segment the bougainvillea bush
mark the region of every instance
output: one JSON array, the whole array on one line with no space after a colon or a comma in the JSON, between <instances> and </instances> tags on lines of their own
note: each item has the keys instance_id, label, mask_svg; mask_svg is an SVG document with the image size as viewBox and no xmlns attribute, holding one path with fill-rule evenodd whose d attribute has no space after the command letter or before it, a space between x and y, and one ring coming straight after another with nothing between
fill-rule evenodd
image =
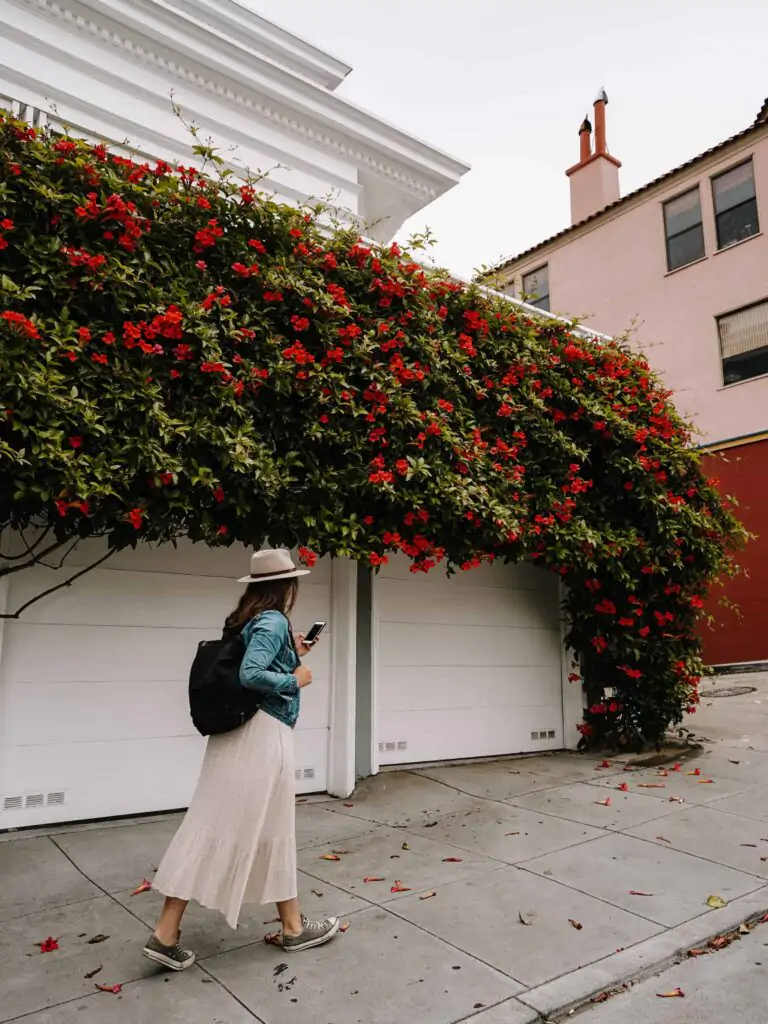
<instances>
[{"instance_id":1,"label":"bougainvillea bush","mask_svg":"<svg viewBox=\"0 0 768 1024\"><path fill-rule=\"evenodd\" d=\"M656 741L696 703L701 665L695 623L710 581L723 571L741 529L701 470L686 429L645 360L616 345L584 339L563 323L529 318L520 308L426 269L395 245L377 248L347 231L329 232L320 225L320 212L280 206L250 183L189 168L142 164L68 138L39 136L25 124L5 118L0 125L0 526L45 537L28 559L81 537L106 536L111 549L186 536L209 545L274 543L301 547L305 562L328 553L379 566L398 550L410 557L413 571L469 571L483 562L531 560L563 577L569 636L589 697L582 733L588 741Z\"/></svg>"}]
</instances>

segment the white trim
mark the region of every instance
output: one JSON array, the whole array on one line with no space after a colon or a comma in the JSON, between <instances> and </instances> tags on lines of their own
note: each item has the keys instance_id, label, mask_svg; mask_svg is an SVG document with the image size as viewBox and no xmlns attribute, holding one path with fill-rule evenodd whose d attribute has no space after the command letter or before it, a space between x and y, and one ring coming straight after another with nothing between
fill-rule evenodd
<instances>
[{"instance_id":1,"label":"white trim","mask_svg":"<svg viewBox=\"0 0 768 1024\"><path fill-rule=\"evenodd\" d=\"M379 577L378 573L373 572L371 582L371 599L370 606L371 624L370 675L370 720L371 724L370 747L370 772L372 776L377 775L380 770L379 739L380 713L379 687L380 671L380 620L378 592L379 588Z\"/></svg>"},{"instance_id":2,"label":"white trim","mask_svg":"<svg viewBox=\"0 0 768 1024\"><path fill-rule=\"evenodd\" d=\"M563 732L563 747L568 750L577 749L580 739L577 727L583 720L584 714L584 698L583 683L569 683L568 678L573 671L574 652L565 645L565 638L569 628L565 616L561 612L561 651ZM562 582L560 588L562 606L566 588Z\"/></svg>"},{"instance_id":3,"label":"white trim","mask_svg":"<svg viewBox=\"0 0 768 1024\"><path fill-rule=\"evenodd\" d=\"M331 704L330 717L327 790L332 795L343 798L349 796L355 787L356 650L357 608L357 565L353 560L346 558L332 559L331 568Z\"/></svg>"}]
</instances>

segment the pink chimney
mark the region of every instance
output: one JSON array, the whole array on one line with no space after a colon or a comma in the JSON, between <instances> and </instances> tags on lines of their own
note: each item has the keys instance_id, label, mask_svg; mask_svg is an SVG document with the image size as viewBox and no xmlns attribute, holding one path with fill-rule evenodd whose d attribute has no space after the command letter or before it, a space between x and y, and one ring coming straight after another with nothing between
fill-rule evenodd
<instances>
[{"instance_id":1,"label":"pink chimney","mask_svg":"<svg viewBox=\"0 0 768 1024\"><path fill-rule=\"evenodd\" d=\"M579 130L580 148L579 162L565 172L570 180L572 225L603 209L620 198L619 175L620 162L608 153L606 138L606 108L608 100L605 90L601 88L594 103L594 153L592 149L592 125L586 116Z\"/></svg>"}]
</instances>

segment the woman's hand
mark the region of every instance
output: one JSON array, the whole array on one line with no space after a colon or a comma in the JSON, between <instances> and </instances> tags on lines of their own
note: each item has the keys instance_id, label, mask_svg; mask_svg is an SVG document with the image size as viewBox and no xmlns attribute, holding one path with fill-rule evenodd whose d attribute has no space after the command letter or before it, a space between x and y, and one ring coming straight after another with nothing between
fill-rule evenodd
<instances>
[{"instance_id":1,"label":"woman's hand","mask_svg":"<svg viewBox=\"0 0 768 1024\"><path fill-rule=\"evenodd\" d=\"M294 641L300 657L305 657L315 648L318 641L317 640L310 644L305 643L305 633L296 633L294 636Z\"/></svg>"},{"instance_id":2,"label":"woman's hand","mask_svg":"<svg viewBox=\"0 0 768 1024\"><path fill-rule=\"evenodd\" d=\"M313 679L312 670L304 665L300 665L296 669L294 673L293 673L297 680L299 687L302 688L311 684Z\"/></svg>"}]
</instances>

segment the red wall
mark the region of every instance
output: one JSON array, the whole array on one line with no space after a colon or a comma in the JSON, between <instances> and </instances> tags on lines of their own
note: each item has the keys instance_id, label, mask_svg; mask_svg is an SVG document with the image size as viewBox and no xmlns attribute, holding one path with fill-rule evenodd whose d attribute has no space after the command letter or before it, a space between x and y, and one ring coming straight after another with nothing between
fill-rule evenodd
<instances>
[{"instance_id":1,"label":"red wall","mask_svg":"<svg viewBox=\"0 0 768 1024\"><path fill-rule=\"evenodd\" d=\"M738 556L738 561L750 574L726 580L724 587L714 586L707 609L717 621L712 630L705 626L702 631L705 659L708 664L719 665L768 660L768 439L704 456L704 472L720 481L719 489L725 494L732 496L739 502L735 512L749 531L757 535ZM741 619L732 611L724 608L716 602L724 595L739 607Z\"/></svg>"}]
</instances>

